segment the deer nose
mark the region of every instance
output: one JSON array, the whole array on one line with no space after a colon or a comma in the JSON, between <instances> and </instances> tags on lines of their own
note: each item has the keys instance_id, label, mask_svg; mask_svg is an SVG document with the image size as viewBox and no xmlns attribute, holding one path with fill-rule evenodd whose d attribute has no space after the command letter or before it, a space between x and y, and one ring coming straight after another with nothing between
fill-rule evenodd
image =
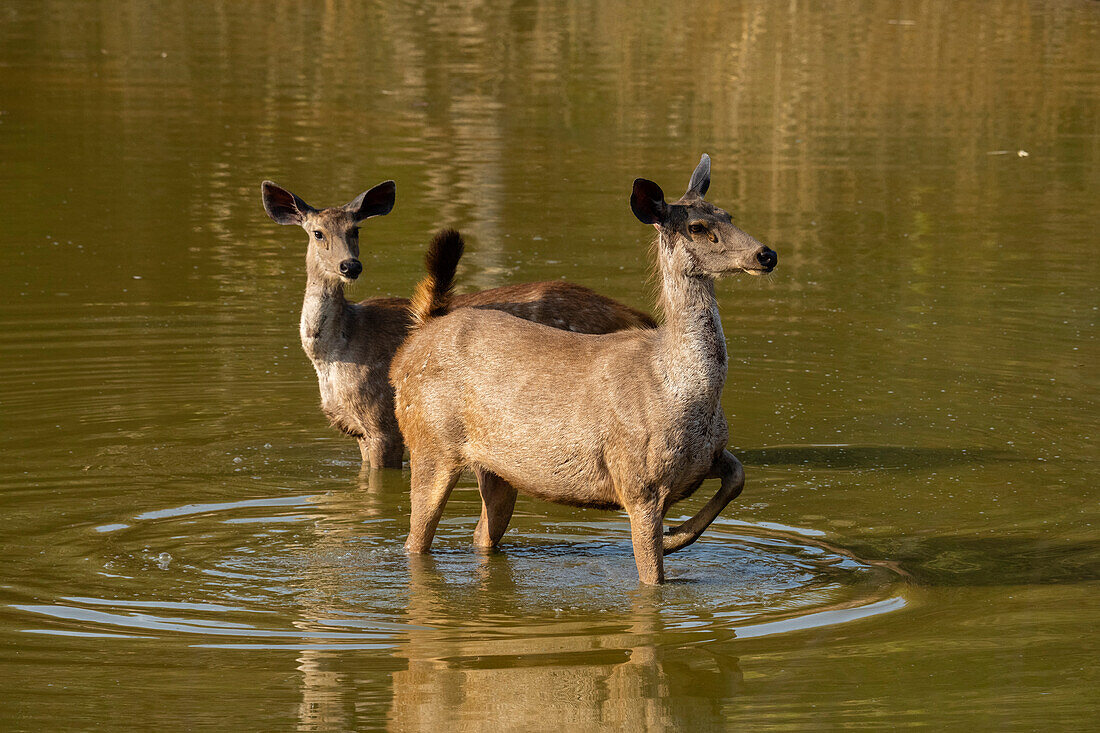
<instances>
[{"instance_id":1,"label":"deer nose","mask_svg":"<svg viewBox=\"0 0 1100 733\"><path fill-rule=\"evenodd\" d=\"M778 261L778 257L777 253L769 248L765 247L756 254L756 259L767 271L771 271L776 266Z\"/></svg>"},{"instance_id":2,"label":"deer nose","mask_svg":"<svg viewBox=\"0 0 1100 733\"><path fill-rule=\"evenodd\" d=\"M362 265L357 259L351 258L341 262L339 266L339 271L341 275L353 280L357 278L362 273Z\"/></svg>"}]
</instances>

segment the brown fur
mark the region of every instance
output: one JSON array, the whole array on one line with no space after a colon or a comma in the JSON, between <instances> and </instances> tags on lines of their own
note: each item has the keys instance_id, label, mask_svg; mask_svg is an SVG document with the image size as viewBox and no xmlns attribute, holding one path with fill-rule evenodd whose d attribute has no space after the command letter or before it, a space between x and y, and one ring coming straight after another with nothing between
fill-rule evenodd
<instances>
[{"instance_id":1,"label":"brown fur","mask_svg":"<svg viewBox=\"0 0 1100 733\"><path fill-rule=\"evenodd\" d=\"M675 204L667 205L657 184L638 178L631 203L638 218L657 227L663 325L655 329L588 335L555 330L502 313L462 308L435 318L440 302L421 310L423 327L411 334L390 366L398 421L410 448L412 516L407 550L427 552L450 491L465 467L474 470L484 502L474 541L480 547L496 546L507 527L518 491L549 501L593 508L624 508L630 518L635 559L643 583L663 581L663 555L691 544L741 490L744 476L740 463L725 448L728 435L720 400L726 374L727 354L713 288L714 278L742 271L760 274L775 267L776 254L734 226L728 214L701 199L709 183L709 158L704 156L692 177L687 194ZM721 478L721 488L694 517L662 537L662 519L672 504L692 494L706 477Z\"/></svg>"},{"instance_id":2,"label":"brown fur","mask_svg":"<svg viewBox=\"0 0 1100 733\"><path fill-rule=\"evenodd\" d=\"M409 299L374 297L356 303L345 300L344 285L358 277L358 225L367 218L390 212L396 189L390 181L380 184L345 206L315 210L295 195L267 181L263 185L263 201L268 214L278 223L299 225L311 236L306 255L307 282L300 326L301 342L318 375L322 410L334 427L358 440L363 460L374 467L401 467L404 445L394 413L393 390L387 379L392 358L412 325ZM454 305L504 310L517 316L584 333L599 333L629 328L652 328L655 324L649 316L578 285L559 281L514 285L452 297ZM435 299L442 309L450 303L455 270L463 249L462 237L448 229L435 236L427 254L428 277L421 283L418 298ZM341 265L353 267L347 274L340 271Z\"/></svg>"},{"instance_id":3,"label":"brown fur","mask_svg":"<svg viewBox=\"0 0 1100 733\"><path fill-rule=\"evenodd\" d=\"M429 318L444 313L449 309L454 286L454 277L458 263L464 251L464 242L458 232L452 229L445 229L436 234L429 246L425 256L425 267L429 275L420 282L415 290L409 307L414 327L419 327Z\"/></svg>"}]
</instances>

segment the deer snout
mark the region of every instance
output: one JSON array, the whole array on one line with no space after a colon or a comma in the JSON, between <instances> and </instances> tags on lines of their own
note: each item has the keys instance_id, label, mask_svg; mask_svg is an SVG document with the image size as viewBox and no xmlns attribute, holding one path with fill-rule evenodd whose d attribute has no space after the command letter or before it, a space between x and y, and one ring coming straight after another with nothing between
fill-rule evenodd
<instances>
[{"instance_id":1,"label":"deer snout","mask_svg":"<svg viewBox=\"0 0 1100 733\"><path fill-rule=\"evenodd\" d=\"M339 264L339 271L341 275L352 280L356 279L362 273L362 264L356 259L350 258L343 261Z\"/></svg>"},{"instance_id":2,"label":"deer snout","mask_svg":"<svg viewBox=\"0 0 1100 733\"><path fill-rule=\"evenodd\" d=\"M777 264L778 260L778 256L776 252L765 246L756 254L756 261L762 266L766 272L770 272Z\"/></svg>"}]
</instances>

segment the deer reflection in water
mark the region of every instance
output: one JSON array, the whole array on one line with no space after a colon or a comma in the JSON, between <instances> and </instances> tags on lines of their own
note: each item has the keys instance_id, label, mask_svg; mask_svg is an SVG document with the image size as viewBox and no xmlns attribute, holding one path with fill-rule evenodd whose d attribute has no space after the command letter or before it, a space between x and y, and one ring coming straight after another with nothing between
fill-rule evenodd
<instances>
[{"instance_id":1,"label":"deer reflection in water","mask_svg":"<svg viewBox=\"0 0 1100 733\"><path fill-rule=\"evenodd\" d=\"M395 731L483 727L489 720L513 729L544 730L570 725L587 729L608 726L663 730L697 726L714 727L723 724L722 700L738 695L743 679L736 659L721 652L669 643L668 633L676 633L664 619L662 586L642 586L629 591L620 608L602 611L594 628L592 611L560 612L541 602L524 615L532 595L506 552L476 554L472 574L460 579L438 568L439 558L429 555L409 556L404 589L395 589L395 605L405 604L393 620L402 626L375 651L370 643L345 645L318 638L313 645L307 635L297 657L303 696L298 709L300 730L355 729L380 722L376 716L387 709L385 725ZM364 470L354 492L324 495L316 500L332 518L311 554L321 558L344 551L363 529L362 518L381 519L403 492L402 477L391 472ZM340 580L332 564L321 559L305 573L316 587L303 594L303 619L295 625L304 631L331 632L334 627L320 620L345 610L331 590ZM390 699L363 706L363 701L387 692Z\"/></svg>"},{"instance_id":2,"label":"deer reflection in water","mask_svg":"<svg viewBox=\"0 0 1100 733\"><path fill-rule=\"evenodd\" d=\"M518 588L509 559L499 553L479 556L478 578L474 585L454 586L436 566L436 559L428 555L410 556L409 623L416 627L398 653L407 661L407 668L393 674L393 703L390 716L391 727L398 730L434 730L481 726L489 720L517 730L588 729L709 729L723 724L720 700L736 695L743 680L736 658L694 648L689 652L661 641L666 630L661 611L661 589L646 586L631 594L629 610L607 613L594 630L590 613L575 621L542 608L541 617L502 621L515 613ZM440 615L464 604L479 617L442 627ZM690 679L692 689L682 689Z\"/></svg>"}]
</instances>

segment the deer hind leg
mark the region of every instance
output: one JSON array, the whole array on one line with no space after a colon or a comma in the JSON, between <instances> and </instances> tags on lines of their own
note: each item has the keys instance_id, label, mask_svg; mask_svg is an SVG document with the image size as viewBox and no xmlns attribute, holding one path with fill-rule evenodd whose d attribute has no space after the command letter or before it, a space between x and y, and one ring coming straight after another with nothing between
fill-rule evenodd
<instances>
[{"instance_id":1,"label":"deer hind leg","mask_svg":"<svg viewBox=\"0 0 1100 733\"><path fill-rule=\"evenodd\" d=\"M480 468L475 471L482 500L482 509L480 518L474 533L474 543L476 547L487 549L497 546L507 528L513 512L517 494L516 489L503 479L497 475Z\"/></svg>"},{"instance_id":2,"label":"deer hind leg","mask_svg":"<svg viewBox=\"0 0 1100 733\"><path fill-rule=\"evenodd\" d=\"M647 584L658 584L664 582L663 558L664 552L662 543L663 515L658 501L642 501L635 503L629 503L626 507L630 522L633 551L640 582Z\"/></svg>"},{"instance_id":3,"label":"deer hind leg","mask_svg":"<svg viewBox=\"0 0 1100 733\"><path fill-rule=\"evenodd\" d=\"M740 495L744 485L745 475L741 462L727 450L723 450L712 466L708 478L720 478L721 484L718 491L696 514L680 525L669 529L663 537L663 551L666 555L688 546L696 541L702 533L731 501Z\"/></svg>"},{"instance_id":4,"label":"deer hind leg","mask_svg":"<svg viewBox=\"0 0 1100 733\"><path fill-rule=\"evenodd\" d=\"M415 457L411 462L412 471L410 497L411 501L410 532L405 545L407 551L414 553L422 553L430 549L438 523L442 515L444 507L451 492L461 475L462 467L446 462L423 457Z\"/></svg>"}]
</instances>

